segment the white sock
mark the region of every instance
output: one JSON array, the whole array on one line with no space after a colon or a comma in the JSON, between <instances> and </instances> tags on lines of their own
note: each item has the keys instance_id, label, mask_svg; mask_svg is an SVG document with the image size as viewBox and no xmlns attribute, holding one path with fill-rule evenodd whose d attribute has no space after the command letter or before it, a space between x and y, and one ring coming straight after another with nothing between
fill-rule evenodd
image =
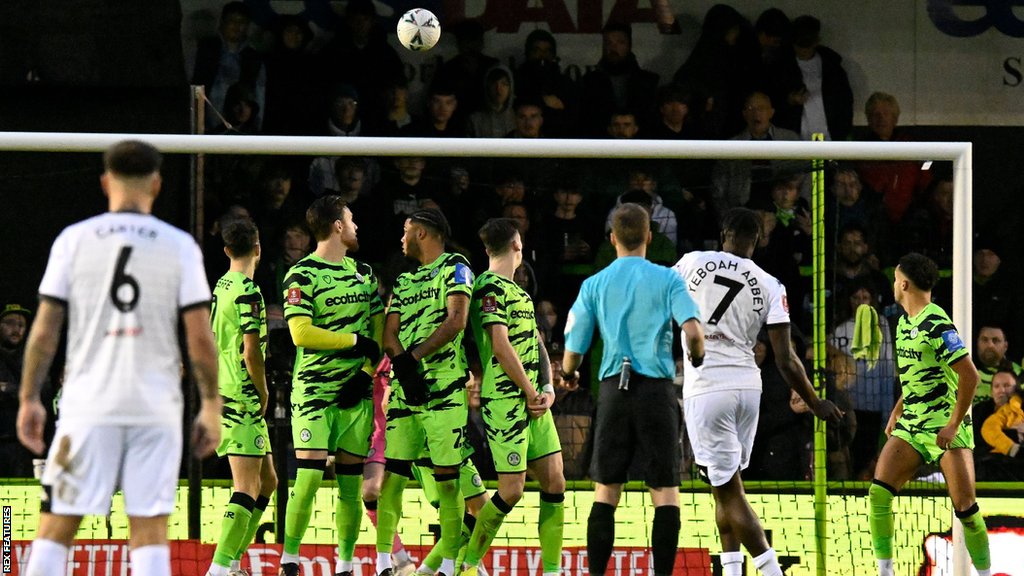
<instances>
[{"instance_id":1,"label":"white sock","mask_svg":"<svg viewBox=\"0 0 1024 576\"><path fill-rule=\"evenodd\" d=\"M402 564L409 562L411 559L407 551L404 548L392 554L393 558L397 563Z\"/></svg>"},{"instance_id":2,"label":"white sock","mask_svg":"<svg viewBox=\"0 0 1024 576\"><path fill-rule=\"evenodd\" d=\"M171 560L170 549L168 545L148 545L130 550L131 573L135 574L149 576L171 576Z\"/></svg>"},{"instance_id":3,"label":"white sock","mask_svg":"<svg viewBox=\"0 0 1024 576\"><path fill-rule=\"evenodd\" d=\"M232 560L230 564L230 571L240 571L241 569L241 560Z\"/></svg>"},{"instance_id":4,"label":"white sock","mask_svg":"<svg viewBox=\"0 0 1024 576\"><path fill-rule=\"evenodd\" d=\"M386 569L394 568L393 567L390 553L383 552L378 552L377 556L376 567L376 573L379 574Z\"/></svg>"},{"instance_id":5,"label":"white sock","mask_svg":"<svg viewBox=\"0 0 1024 576\"><path fill-rule=\"evenodd\" d=\"M724 552L719 556L723 571L723 576L743 576L743 567L744 555L740 550L735 552Z\"/></svg>"},{"instance_id":6,"label":"white sock","mask_svg":"<svg viewBox=\"0 0 1024 576\"><path fill-rule=\"evenodd\" d=\"M344 561L339 558L336 563L335 573L351 572L353 568L353 561Z\"/></svg>"},{"instance_id":7,"label":"white sock","mask_svg":"<svg viewBox=\"0 0 1024 576\"><path fill-rule=\"evenodd\" d=\"M979 576L992 576L992 570L991 568L983 570L977 569L976 570Z\"/></svg>"},{"instance_id":8,"label":"white sock","mask_svg":"<svg viewBox=\"0 0 1024 576\"><path fill-rule=\"evenodd\" d=\"M776 558L776 554L773 548L769 548L765 553L753 559L754 564L762 574L764 576L783 576L781 568Z\"/></svg>"},{"instance_id":9,"label":"white sock","mask_svg":"<svg viewBox=\"0 0 1024 576\"><path fill-rule=\"evenodd\" d=\"M894 576L893 559L878 559L877 561L879 573L879 576Z\"/></svg>"},{"instance_id":10,"label":"white sock","mask_svg":"<svg viewBox=\"0 0 1024 576\"><path fill-rule=\"evenodd\" d=\"M24 576L47 576L57 574L66 574L67 570L68 547L51 540L37 539L32 542L27 565Z\"/></svg>"},{"instance_id":11,"label":"white sock","mask_svg":"<svg viewBox=\"0 0 1024 576\"><path fill-rule=\"evenodd\" d=\"M208 574L211 576L226 576L229 571L229 567L220 566L212 562L208 570Z\"/></svg>"},{"instance_id":12,"label":"white sock","mask_svg":"<svg viewBox=\"0 0 1024 576\"><path fill-rule=\"evenodd\" d=\"M548 573L543 573L543 575L541 576L560 576L560 573L558 572L550 572Z\"/></svg>"},{"instance_id":13,"label":"white sock","mask_svg":"<svg viewBox=\"0 0 1024 576\"><path fill-rule=\"evenodd\" d=\"M299 564L300 558L298 554L282 553L280 564L284 564L288 563Z\"/></svg>"},{"instance_id":14,"label":"white sock","mask_svg":"<svg viewBox=\"0 0 1024 576\"><path fill-rule=\"evenodd\" d=\"M446 576L455 576L455 563L454 559L444 558L438 571L438 573L443 574Z\"/></svg>"},{"instance_id":15,"label":"white sock","mask_svg":"<svg viewBox=\"0 0 1024 576\"><path fill-rule=\"evenodd\" d=\"M424 564L422 564L417 568L416 573L419 574L434 575L435 571L429 567Z\"/></svg>"}]
</instances>

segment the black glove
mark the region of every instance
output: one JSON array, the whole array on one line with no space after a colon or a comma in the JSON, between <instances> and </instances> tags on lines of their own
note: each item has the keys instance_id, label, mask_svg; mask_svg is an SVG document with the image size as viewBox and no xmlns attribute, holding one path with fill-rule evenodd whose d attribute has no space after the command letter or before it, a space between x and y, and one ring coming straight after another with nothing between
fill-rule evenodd
<instances>
[{"instance_id":1,"label":"black glove","mask_svg":"<svg viewBox=\"0 0 1024 576\"><path fill-rule=\"evenodd\" d=\"M362 370L357 370L356 374L341 386L336 402L341 409L348 409L358 405L361 400L370 396L370 391L373 386L373 377Z\"/></svg>"},{"instance_id":2,"label":"black glove","mask_svg":"<svg viewBox=\"0 0 1024 576\"><path fill-rule=\"evenodd\" d=\"M691 357L691 362L693 367L696 368L700 367L703 364L705 357L703 356L699 357Z\"/></svg>"},{"instance_id":3,"label":"black glove","mask_svg":"<svg viewBox=\"0 0 1024 576\"><path fill-rule=\"evenodd\" d=\"M404 392L406 403L410 406L421 406L427 403L427 387L418 370L418 363L412 356L410 352L407 351L392 359L392 367L395 376Z\"/></svg>"},{"instance_id":4,"label":"black glove","mask_svg":"<svg viewBox=\"0 0 1024 576\"><path fill-rule=\"evenodd\" d=\"M370 361L376 369L376 363L381 359L381 350L378 344L371 338L360 336L357 335L355 345L351 348L353 350Z\"/></svg>"}]
</instances>

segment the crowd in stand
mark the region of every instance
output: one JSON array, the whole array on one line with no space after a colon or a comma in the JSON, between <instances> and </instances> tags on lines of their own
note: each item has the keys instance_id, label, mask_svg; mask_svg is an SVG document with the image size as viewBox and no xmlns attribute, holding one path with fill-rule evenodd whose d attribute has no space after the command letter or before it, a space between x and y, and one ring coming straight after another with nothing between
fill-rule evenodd
<instances>
[{"instance_id":1,"label":"crowd in stand","mask_svg":"<svg viewBox=\"0 0 1024 576\"><path fill-rule=\"evenodd\" d=\"M485 53L484 28L473 19L445 26L456 39L458 54L436 70L421 115L411 110L403 60L389 44L371 0L349 0L337 34L314 53L312 28L298 16L283 16L274 24L272 49L260 53L249 42L251 24L247 5L234 1L223 8L218 35L199 41L192 84L205 85L209 102L207 131L227 134L515 138L808 140L820 133L827 140L906 141L899 124L900 108L895 96L872 93L863 110L867 127L855 130L853 94L839 54L822 43L820 22L812 16L790 17L772 7L752 23L729 5L716 5L706 14L698 41L670 79L643 69L633 52L631 24L610 22L602 32L602 51L578 82L562 72L555 36L539 28L527 37L522 60L514 70ZM765 234L752 259L787 286L797 350L809 350L812 302L808 268L812 263L809 166L806 162L745 160L598 161L514 159L207 156L205 184L208 229L204 241L208 278L217 278L228 268L218 230L232 218L249 218L259 226L264 257L255 277L267 302L271 333L286 334L280 306L284 273L315 246L303 217L312 200L330 193L346 197L360 231L357 258L373 264L385 286L406 268L399 243L405 218L420 207L440 207L452 224L451 248L467 255L479 271L487 264L476 230L490 217L516 218L526 249L516 279L536 301L538 322L554 362L559 360L566 312L584 278L610 263L616 255L608 240L609 214L619 203L635 202L649 209L655 234L647 258L669 266L687 251L719 248L718 215L735 206L749 206L761 216ZM830 478L869 478L883 429L898 395L891 332L901 311L893 301L891 270L899 256L916 250L948 270L952 267L952 173L947 165L925 166L918 162L854 162L827 166L826 204L828 356L827 394L848 414L845 423L829 432ZM996 233L978 235L973 247L975 358L983 375L975 412L980 474L1024 476L1017 455L1024 434L1019 365L1008 360L1008 344L1024 337L1024 303ZM811 476L812 417L774 369L769 345L757 348L764 381L761 418L749 478L803 479ZM586 386L561 390L555 409L563 434L567 478L585 476L587 431L594 405ZM874 310L882 337L872 358L857 357L853 328L862 304ZM949 280L935 290L940 305L951 311ZM10 383L0 389L7 412Z\"/></svg>"}]
</instances>

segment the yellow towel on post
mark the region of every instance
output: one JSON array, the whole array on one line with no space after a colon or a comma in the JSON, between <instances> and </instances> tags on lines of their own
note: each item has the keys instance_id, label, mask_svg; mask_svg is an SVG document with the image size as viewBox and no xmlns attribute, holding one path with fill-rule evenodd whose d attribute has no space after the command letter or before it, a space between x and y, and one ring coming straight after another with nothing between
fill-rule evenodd
<instances>
[{"instance_id":1,"label":"yellow towel on post","mask_svg":"<svg viewBox=\"0 0 1024 576\"><path fill-rule=\"evenodd\" d=\"M878 360L883 340L877 311L871 305L863 304L857 308L854 332L851 349L854 360L866 360L869 369L873 369Z\"/></svg>"}]
</instances>

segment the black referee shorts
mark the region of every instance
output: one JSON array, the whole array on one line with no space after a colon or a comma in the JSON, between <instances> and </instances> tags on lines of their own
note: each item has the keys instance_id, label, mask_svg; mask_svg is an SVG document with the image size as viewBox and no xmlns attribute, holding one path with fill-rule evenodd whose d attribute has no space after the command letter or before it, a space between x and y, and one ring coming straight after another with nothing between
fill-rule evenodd
<instances>
[{"instance_id":1,"label":"black referee shorts","mask_svg":"<svg viewBox=\"0 0 1024 576\"><path fill-rule=\"evenodd\" d=\"M627 482L631 463L636 459L644 471L644 480L649 488L679 487L681 459L680 449L681 413L674 384L671 380L650 378L634 373L630 379L628 391L619 391L619 375L601 381L593 445L594 450L590 475L594 481L603 484L617 484Z\"/></svg>"}]
</instances>

